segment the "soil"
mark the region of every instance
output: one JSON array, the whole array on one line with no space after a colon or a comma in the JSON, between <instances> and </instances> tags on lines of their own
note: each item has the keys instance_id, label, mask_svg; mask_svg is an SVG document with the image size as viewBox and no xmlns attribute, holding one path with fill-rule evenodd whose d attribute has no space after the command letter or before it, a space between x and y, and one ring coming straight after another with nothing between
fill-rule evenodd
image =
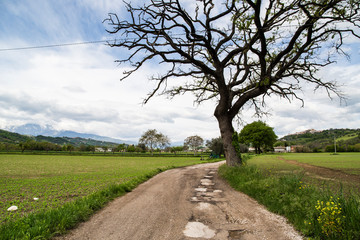
<instances>
[{"instance_id":1,"label":"soil","mask_svg":"<svg viewBox=\"0 0 360 240\"><path fill-rule=\"evenodd\" d=\"M200 239L226 239L231 240L240 239L244 240L271 239L293 240L302 239L301 235L288 224L286 219L268 211L253 199L243 193L235 191L223 180L217 176L217 169L222 163L205 164L171 170L161 173L139 186L133 191L115 200L96 214L87 222L81 224L67 235L55 238L59 240L86 239L128 239L177 239L181 240Z\"/></svg>"},{"instance_id":2,"label":"soil","mask_svg":"<svg viewBox=\"0 0 360 240\"><path fill-rule=\"evenodd\" d=\"M311 176L310 177L331 182L344 184L349 187L353 190L355 190L359 191L360 187L360 175L351 174L344 172L340 170L323 167L298 162L294 160L287 160L280 157L278 158L282 160L283 160L287 163L302 167L307 175Z\"/></svg>"}]
</instances>

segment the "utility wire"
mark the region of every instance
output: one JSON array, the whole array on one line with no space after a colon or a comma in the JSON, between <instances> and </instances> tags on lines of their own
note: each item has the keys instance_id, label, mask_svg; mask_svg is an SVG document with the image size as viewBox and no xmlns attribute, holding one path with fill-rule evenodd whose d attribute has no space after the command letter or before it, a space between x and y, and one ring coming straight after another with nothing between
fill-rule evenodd
<instances>
[{"instance_id":1,"label":"utility wire","mask_svg":"<svg viewBox=\"0 0 360 240\"><path fill-rule=\"evenodd\" d=\"M102 43L106 43L113 40L100 40L98 41L90 41L86 42L70 43L56 44L52 45L48 45L36 46L26 47L10 48L0 49L0 51L10 51L23 50L34 49L49 48L58 47L69 46L80 45L93 44Z\"/></svg>"},{"instance_id":2,"label":"utility wire","mask_svg":"<svg viewBox=\"0 0 360 240\"><path fill-rule=\"evenodd\" d=\"M24 50L35 49L48 48L61 47L68 46L83 45L90 44L105 43L109 43L110 41L123 40L121 39L111 39L107 40L89 41L85 42L69 43L56 44L50 45L31 46L27 47L9 48L0 49L0 52L9 51ZM184 33L179 34L179 33L177 34L172 34L171 37L184 35ZM297 26L295 25L290 25L286 26L283 26L283 28L287 27ZM150 38L156 38L156 36L154 36Z\"/></svg>"}]
</instances>

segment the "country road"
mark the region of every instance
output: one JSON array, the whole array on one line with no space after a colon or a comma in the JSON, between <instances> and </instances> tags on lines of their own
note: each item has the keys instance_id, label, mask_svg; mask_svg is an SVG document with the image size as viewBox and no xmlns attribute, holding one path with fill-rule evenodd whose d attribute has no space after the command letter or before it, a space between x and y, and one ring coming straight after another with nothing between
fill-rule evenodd
<instances>
[{"instance_id":1,"label":"country road","mask_svg":"<svg viewBox=\"0 0 360 240\"><path fill-rule=\"evenodd\" d=\"M160 174L139 186L131 192L115 200L89 220L70 232L66 235L55 239L60 240L78 240L82 239L107 240L120 240L171 239L180 239L184 240L191 239L240 239L244 240L251 239L297 240L302 238L287 222L284 218L269 212L255 201L246 195L234 190L217 175L217 168L224 162L198 165L170 170Z\"/></svg>"}]
</instances>

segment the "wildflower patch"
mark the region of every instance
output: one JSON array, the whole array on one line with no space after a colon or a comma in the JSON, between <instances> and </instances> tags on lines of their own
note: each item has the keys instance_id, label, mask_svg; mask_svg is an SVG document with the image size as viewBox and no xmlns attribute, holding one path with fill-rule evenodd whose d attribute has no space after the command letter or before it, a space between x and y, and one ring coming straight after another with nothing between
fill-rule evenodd
<instances>
[{"instance_id":1,"label":"wildflower patch","mask_svg":"<svg viewBox=\"0 0 360 240\"><path fill-rule=\"evenodd\" d=\"M342 232L343 230L343 224L345 217L342 213L342 209L340 203L337 203L333 197L329 197L331 198L326 202L318 200L315 208L317 212L318 216L316 220L320 227L323 234L328 237L331 236L335 236Z\"/></svg>"}]
</instances>

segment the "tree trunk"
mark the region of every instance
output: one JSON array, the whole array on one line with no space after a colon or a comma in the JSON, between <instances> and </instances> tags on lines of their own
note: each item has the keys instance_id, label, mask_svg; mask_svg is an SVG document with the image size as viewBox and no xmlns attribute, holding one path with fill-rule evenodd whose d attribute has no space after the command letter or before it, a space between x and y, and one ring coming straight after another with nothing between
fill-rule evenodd
<instances>
[{"instance_id":1,"label":"tree trunk","mask_svg":"<svg viewBox=\"0 0 360 240\"><path fill-rule=\"evenodd\" d=\"M237 154L236 150L232 143L233 142L232 138L234 133L234 130L232 124L232 118L226 115L217 115L216 117L218 121L222 139L223 139L224 148L226 160L226 164L229 166L240 166L242 163L241 157Z\"/></svg>"}]
</instances>

